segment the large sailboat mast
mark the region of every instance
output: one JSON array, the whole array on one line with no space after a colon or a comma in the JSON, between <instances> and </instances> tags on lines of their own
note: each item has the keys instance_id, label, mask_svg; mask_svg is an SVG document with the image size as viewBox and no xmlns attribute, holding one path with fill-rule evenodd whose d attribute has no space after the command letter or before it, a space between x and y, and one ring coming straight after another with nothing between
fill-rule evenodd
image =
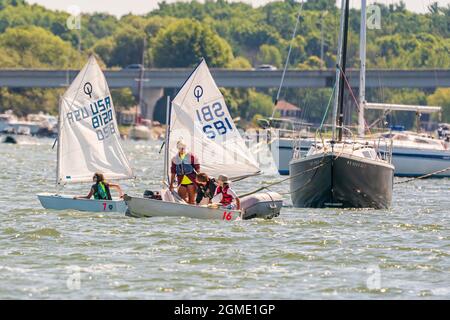
<instances>
[{"instance_id":1,"label":"large sailboat mast","mask_svg":"<svg viewBox=\"0 0 450 320\"><path fill-rule=\"evenodd\" d=\"M166 130L165 134L164 151L164 168L163 183L165 180L168 184L170 183L169 170L169 151L170 147L169 146L170 124L171 102L170 96L167 96L166 107Z\"/></svg>"},{"instance_id":2,"label":"large sailboat mast","mask_svg":"<svg viewBox=\"0 0 450 320\"><path fill-rule=\"evenodd\" d=\"M343 45L342 47L344 28L345 13L344 15L346 4L346 0L341 0L341 10L340 27L338 41L337 59L336 64L336 77L335 84L336 88L340 88L341 76L341 68L340 68L342 60L342 56L343 52L342 53ZM336 141L336 134L337 114L339 106L339 90L335 90L335 94L333 106L332 123L332 141Z\"/></svg>"},{"instance_id":3,"label":"large sailboat mast","mask_svg":"<svg viewBox=\"0 0 450 320\"><path fill-rule=\"evenodd\" d=\"M365 90L366 56L366 23L367 19L366 12L366 0L361 0L361 14L360 37L360 73L359 96L359 103L358 126L358 135L363 138L365 131L364 109L365 105Z\"/></svg>"},{"instance_id":4,"label":"large sailboat mast","mask_svg":"<svg viewBox=\"0 0 450 320\"><path fill-rule=\"evenodd\" d=\"M342 142L343 130L344 106L344 102L345 82L344 80L346 68L347 45L348 35L348 31L349 9L349 0L345 0L344 20L344 24L342 42L342 53L340 65L341 71L340 75L339 90L339 99L338 104L339 108L338 129L339 134L337 139Z\"/></svg>"}]
</instances>

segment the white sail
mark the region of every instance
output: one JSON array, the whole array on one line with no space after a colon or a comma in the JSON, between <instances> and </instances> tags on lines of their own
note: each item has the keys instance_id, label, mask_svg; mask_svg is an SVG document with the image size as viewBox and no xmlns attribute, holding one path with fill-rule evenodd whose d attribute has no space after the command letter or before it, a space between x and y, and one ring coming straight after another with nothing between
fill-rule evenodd
<instances>
[{"instance_id":1,"label":"white sail","mask_svg":"<svg viewBox=\"0 0 450 320\"><path fill-rule=\"evenodd\" d=\"M66 92L61 98L59 112L58 160L57 183L60 184L92 181L93 173L98 172L103 173L106 179L125 179L134 177L129 162L121 146L115 111L110 92L105 77L94 56L90 56L88 63L82 69Z\"/></svg>"},{"instance_id":2,"label":"white sail","mask_svg":"<svg viewBox=\"0 0 450 320\"><path fill-rule=\"evenodd\" d=\"M233 179L254 175L260 172L257 162L246 146L231 117L223 97L212 76L204 59L190 76L173 101L170 120L169 147L169 160L177 153L176 142L182 139L187 146L188 150L198 158L201 170L211 176L216 177L220 174L224 174Z\"/></svg>"}]
</instances>

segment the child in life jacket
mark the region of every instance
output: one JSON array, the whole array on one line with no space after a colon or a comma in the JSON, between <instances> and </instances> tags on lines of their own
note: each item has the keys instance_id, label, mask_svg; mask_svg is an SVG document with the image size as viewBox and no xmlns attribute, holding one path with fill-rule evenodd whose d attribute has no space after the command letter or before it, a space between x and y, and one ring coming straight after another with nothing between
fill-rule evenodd
<instances>
[{"instance_id":1,"label":"child in life jacket","mask_svg":"<svg viewBox=\"0 0 450 320\"><path fill-rule=\"evenodd\" d=\"M216 189L214 197L212 200L213 203L220 203L221 206L227 209L235 209L240 210L240 201L237 195L233 189L231 189L230 184L231 182L226 175L220 175L217 180L218 186Z\"/></svg>"}]
</instances>

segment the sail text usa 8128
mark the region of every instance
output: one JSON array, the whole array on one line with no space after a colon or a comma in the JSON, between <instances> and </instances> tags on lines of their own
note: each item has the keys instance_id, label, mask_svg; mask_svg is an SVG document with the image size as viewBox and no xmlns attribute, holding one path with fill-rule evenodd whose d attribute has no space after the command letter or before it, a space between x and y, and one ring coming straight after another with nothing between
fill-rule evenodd
<instances>
[{"instance_id":1,"label":"sail text usa 8128","mask_svg":"<svg viewBox=\"0 0 450 320\"><path fill-rule=\"evenodd\" d=\"M91 182L93 173L98 172L102 173L107 179L116 180L133 178L133 173L128 160L121 146L120 139L114 106L106 79L93 55L74 80L60 100L59 113L57 159L57 175L56 184L61 185L76 183ZM38 197L43 207L58 210L69 209L98 212L110 211L126 212L126 203L121 199L106 200L76 199L71 196L57 194L41 193Z\"/></svg>"}]
</instances>

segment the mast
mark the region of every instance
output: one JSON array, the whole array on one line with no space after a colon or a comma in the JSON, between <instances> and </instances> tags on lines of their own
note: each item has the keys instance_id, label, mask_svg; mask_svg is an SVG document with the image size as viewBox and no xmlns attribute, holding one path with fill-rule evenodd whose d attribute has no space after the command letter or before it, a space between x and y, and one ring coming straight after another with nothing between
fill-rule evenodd
<instances>
[{"instance_id":1,"label":"mast","mask_svg":"<svg viewBox=\"0 0 450 320\"><path fill-rule=\"evenodd\" d=\"M63 97L61 95L59 98L59 106L58 123L58 127L57 125L58 131L58 135L55 141L56 144L57 142L57 158L56 177L56 184L58 187L60 179L59 173L60 174L59 169L60 171L60 157L62 144L60 139L62 130L62 110L61 106Z\"/></svg>"},{"instance_id":2,"label":"mast","mask_svg":"<svg viewBox=\"0 0 450 320\"><path fill-rule=\"evenodd\" d=\"M146 43L146 39L144 36L143 44L140 73L139 84L139 105L137 109L136 108L135 121L135 125L137 125L139 121L139 113L142 112L143 108L143 87L145 71L145 55Z\"/></svg>"},{"instance_id":3,"label":"mast","mask_svg":"<svg viewBox=\"0 0 450 320\"><path fill-rule=\"evenodd\" d=\"M364 137L365 125L364 117L365 99L365 84L366 62L366 23L367 19L366 12L366 0L361 0L361 15L360 38L360 74L359 97L359 107L358 122L359 126L358 127L358 134L360 137Z\"/></svg>"},{"instance_id":4,"label":"mast","mask_svg":"<svg viewBox=\"0 0 450 320\"><path fill-rule=\"evenodd\" d=\"M342 57L342 40L344 29L344 15L346 0L341 0L341 10L340 27L338 41L338 45L336 65L336 74L335 87L339 89L341 80L340 82L341 75L340 68ZM335 94L333 106L332 123L332 141L336 141L336 132L337 116L339 96L339 90L335 90Z\"/></svg>"},{"instance_id":5,"label":"mast","mask_svg":"<svg viewBox=\"0 0 450 320\"><path fill-rule=\"evenodd\" d=\"M170 182L168 173L169 169L168 164L169 166L169 145L170 125L170 111L171 103L170 96L167 96L167 100L166 119L166 125L165 140L164 145L165 143L164 162L164 171L163 180L164 182L166 178L168 183Z\"/></svg>"},{"instance_id":6,"label":"mast","mask_svg":"<svg viewBox=\"0 0 450 320\"><path fill-rule=\"evenodd\" d=\"M339 109L339 114L338 125L339 135L338 137L339 141L342 141L343 131L342 125L343 127L344 107L344 79L346 68L347 43L348 37L348 31L349 9L349 0L345 0L344 21L344 25L342 41L342 49L341 66L342 72L340 75L341 80L339 84L339 103L338 101Z\"/></svg>"},{"instance_id":7,"label":"mast","mask_svg":"<svg viewBox=\"0 0 450 320\"><path fill-rule=\"evenodd\" d=\"M327 11L326 11L321 14L321 42L320 53L321 65L321 69L324 69L324 33L324 22L323 24L324 17L327 13Z\"/></svg>"}]
</instances>

